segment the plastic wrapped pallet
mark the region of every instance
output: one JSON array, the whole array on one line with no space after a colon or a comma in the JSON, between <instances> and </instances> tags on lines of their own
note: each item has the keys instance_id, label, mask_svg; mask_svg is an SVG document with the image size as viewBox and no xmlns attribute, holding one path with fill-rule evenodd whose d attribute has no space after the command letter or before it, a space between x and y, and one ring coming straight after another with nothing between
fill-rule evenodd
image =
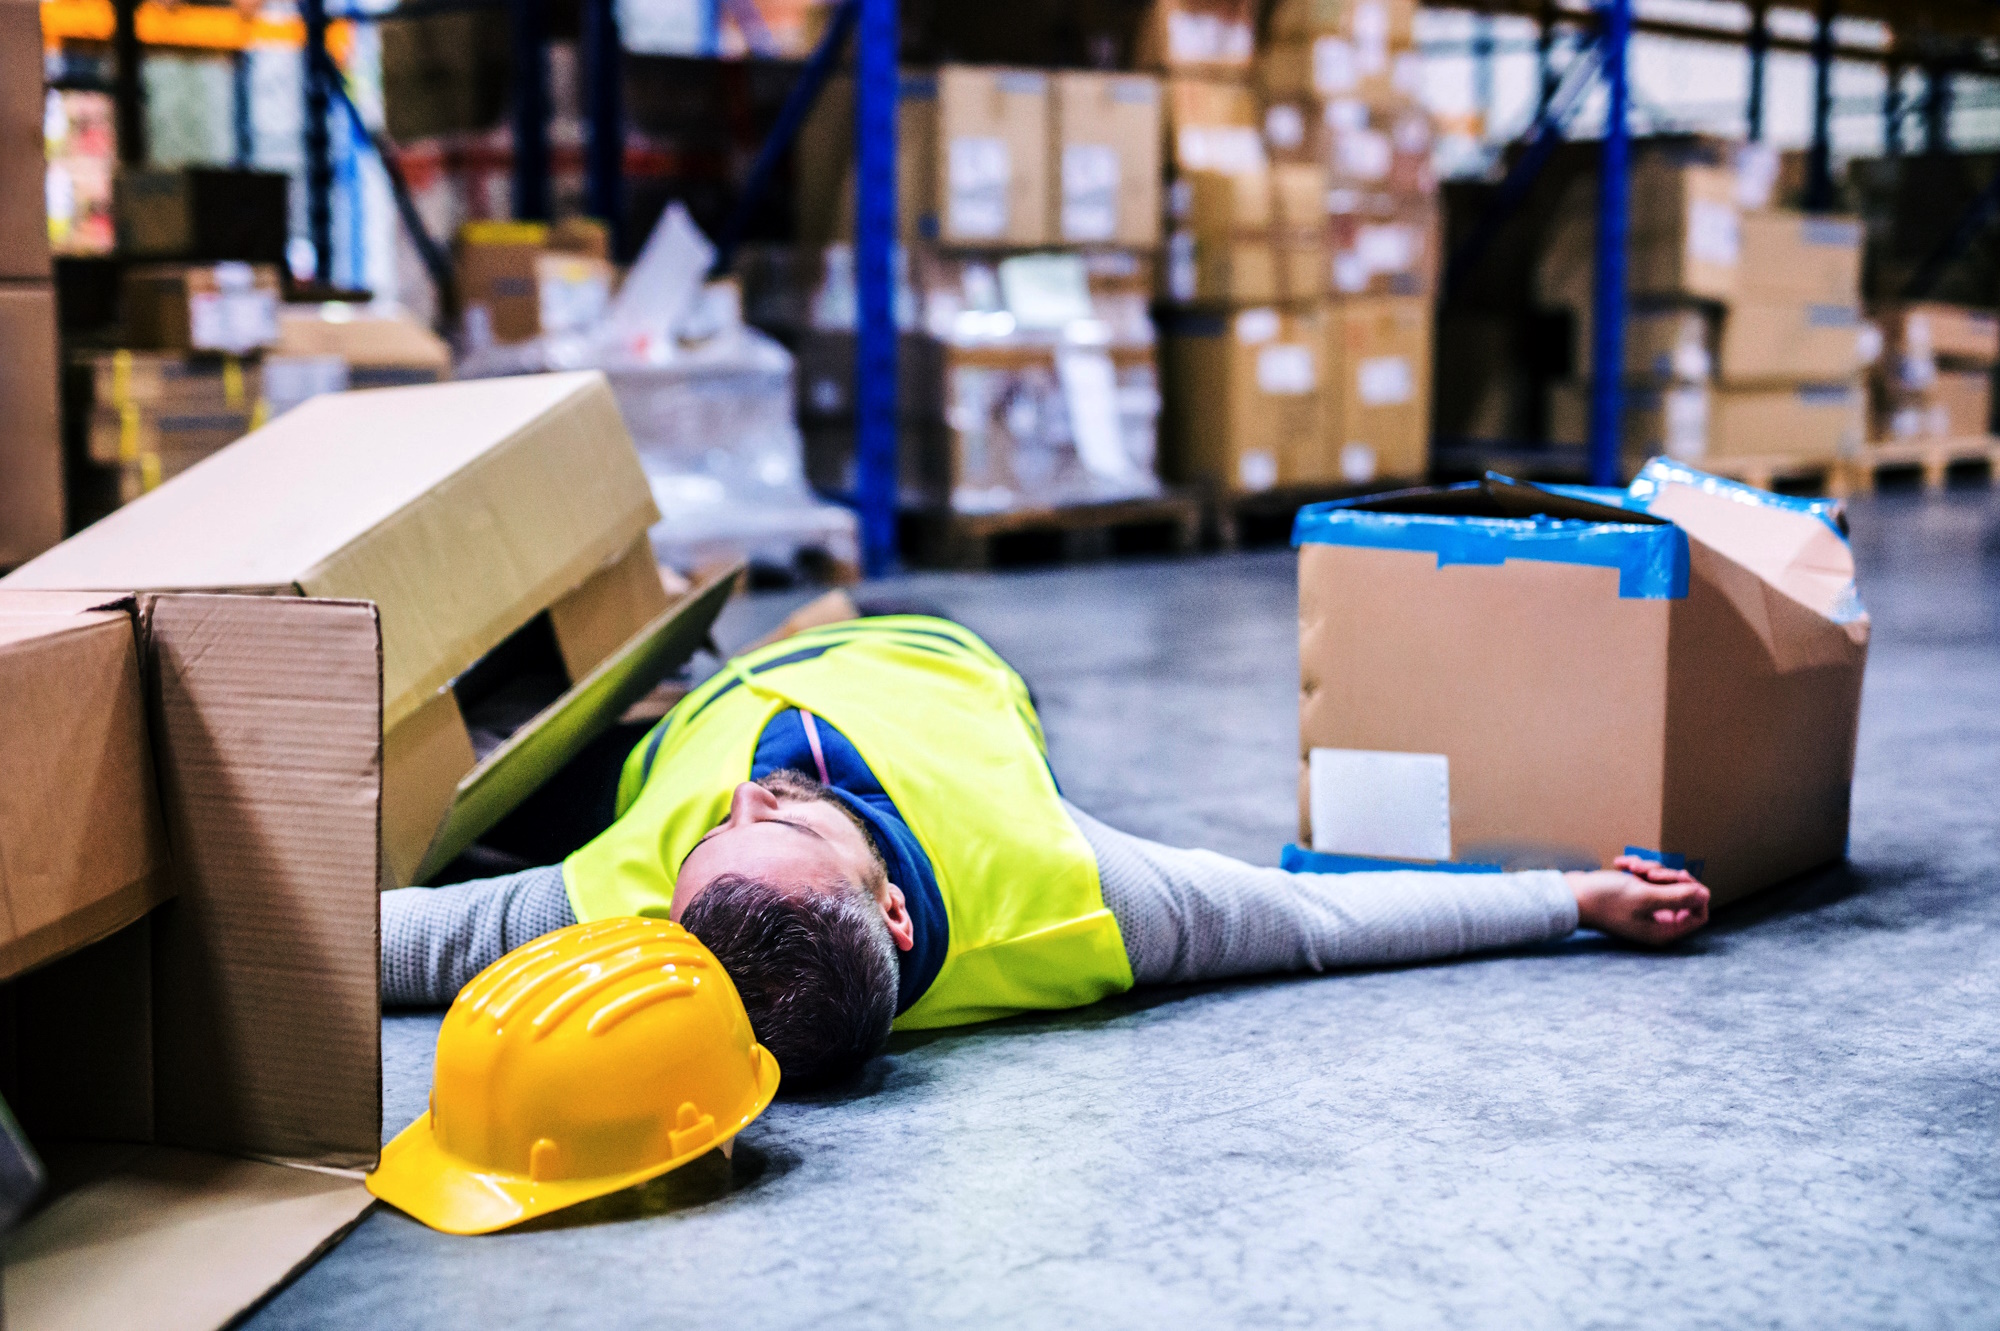
<instances>
[{"instance_id":1,"label":"plastic wrapped pallet","mask_svg":"<svg viewBox=\"0 0 2000 1331\"><path fill-rule=\"evenodd\" d=\"M738 290L729 283L704 284L713 249L678 205L669 208L604 317L588 330L484 349L459 366L463 378L595 367L607 375L663 516L650 535L660 560L682 568L704 567L737 556L766 567L788 570L813 557L850 567L858 562L858 528L851 512L818 500L806 482L803 443L794 415L793 358L780 344L743 324Z\"/></svg>"}]
</instances>

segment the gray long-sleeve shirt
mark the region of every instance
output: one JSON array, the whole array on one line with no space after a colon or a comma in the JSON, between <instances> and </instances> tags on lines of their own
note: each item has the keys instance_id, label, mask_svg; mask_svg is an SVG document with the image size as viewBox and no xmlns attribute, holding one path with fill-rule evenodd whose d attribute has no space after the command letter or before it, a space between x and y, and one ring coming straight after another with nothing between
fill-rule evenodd
<instances>
[{"instance_id":1,"label":"gray long-sleeve shirt","mask_svg":"<svg viewBox=\"0 0 2000 1331\"><path fill-rule=\"evenodd\" d=\"M1426 960L1559 938L1578 925L1575 898L1558 871L1464 875L1420 870L1304 875L1249 865L1209 851L1173 848L1112 829L1071 805L1065 806L1097 858L1105 904L1117 921L1137 983L1152 984ZM559 865L436 889L414 888L387 892L382 898L382 997L390 1006L447 1004L475 974L507 951L575 921Z\"/></svg>"}]
</instances>

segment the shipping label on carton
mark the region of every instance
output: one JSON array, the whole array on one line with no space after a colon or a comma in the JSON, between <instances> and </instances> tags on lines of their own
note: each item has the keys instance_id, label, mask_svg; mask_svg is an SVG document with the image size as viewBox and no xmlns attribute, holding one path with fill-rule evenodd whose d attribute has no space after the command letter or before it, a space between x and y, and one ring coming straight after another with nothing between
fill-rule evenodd
<instances>
[{"instance_id":1,"label":"shipping label on carton","mask_svg":"<svg viewBox=\"0 0 2000 1331\"><path fill-rule=\"evenodd\" d=\"M1520 867L1593 868L1636 846L1694 865L1721 904L1843 854L1868 621L1855 595L1852 558L1828 503L1784 499L1656 459L1625 492L1521 485L1494 476L1478 483L1307 507L1299 516L1302 693L1300 799L1303 838L1360 844L1378 834L1409 858L1434 858L1411 829L1438 827L1436 781L1445 782L1450 856ZM1372 786L1399 792L1380 810L1325 752L1358 753L1377 767ZM1565 667L1561 645L1616 641L1618 653L1590 652L1588 669ZM1375 754L1408 759L1399 774Z\"/></svg>"}]
</instances>

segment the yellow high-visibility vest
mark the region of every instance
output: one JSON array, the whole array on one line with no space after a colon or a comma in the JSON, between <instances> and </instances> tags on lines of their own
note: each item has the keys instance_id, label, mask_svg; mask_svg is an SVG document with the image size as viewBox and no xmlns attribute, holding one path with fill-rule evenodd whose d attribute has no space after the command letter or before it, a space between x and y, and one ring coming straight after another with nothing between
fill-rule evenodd
<instances>
[{"instance_id":1,"label":"yellow high-visibility vest","mask_svg":"<svg viewBox=\"0 0 2000 1331\"><path fill-rule=\"evenodd\" d=\"M846 735L871 768L931 861L949 925L949 944L941 969L925 994L895 1021L899 1030L968 1024L1025 1011L1079 1007L1132 987L1132 972L1116 922L1104 905L1094 854L1064 809L1046 761L1046 742L1023 681L983 640L956 623L922 616L888 616L814 628L738 658L680 702L628 759L621 779L617 822L563 865L568 892L579 922L624 915L667 916L680 864L702 836L725 820L734 787L750 778L756 746L767 723L782 710L804 708Z\"/></svg>"}]
</instances>

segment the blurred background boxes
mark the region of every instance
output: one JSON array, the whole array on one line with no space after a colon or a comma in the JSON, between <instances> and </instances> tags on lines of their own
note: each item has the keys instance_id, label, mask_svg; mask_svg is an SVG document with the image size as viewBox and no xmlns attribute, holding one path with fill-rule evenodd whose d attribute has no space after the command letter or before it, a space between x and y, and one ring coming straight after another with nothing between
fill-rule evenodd
<instances>
[{"instance_id":1,"label":"blurred background boxes","mask_svg":"<svg viewBox=\"0 0 2000 1331\"><path fill-rule=\"evenodd\" d=\"M278 312L280 301L279 273L276 266L230 261L207 265L146 265L126 270L123 292L127 344L135 350L226 353L240 356L276 345L279 339Z\"/></svg>"},{"instance_id":2,"label":"blurred background boxes","mask_svg":"<svg viewBox=\"0 0 2000 1331\"><path fill-rule=\"evenodd\" d=\"M1427 472L1431 430L1432 310L1427 296L1338 301L1326 307L1326 426L1321 430L1318 463L1300 480L1364 485L1382 478L1419 478Z\"/></svg>"},{"instance_id":3,"label":"blurred background boxes","mask_svg":"<svg viewBox=\"0 0 2000 1331\"><path fill-rule=\"evenodd\" d=\"M0 283L0 403L5 403L5 428L0 430L0 570L25 561L61 540L64 531L66 508L58 394L56 305L53 290L47 282Z\"/></svg>"},{"instance_id":4,"label":"blurred background boxes","mask_svg":"<svg viewBox=\"0 0 2000 1331\"><path fill-rule=\"evenodd\" d=\"M1166 392L1162 460L1166 476L1176 481L1200 483L1230 494L1255 493L1324 477L1329 470L1325 451L1326 394L1322 363L1327 347L1326 321L1317 307L1294 310L1257 306L1228 313L1205 311L1178 315L1163 329L1162 360Z\"/></svg>"},{"instance_id":5,"label":"blurred background boxes","mask_svg":"<svg viewBox=\"0 0 2000 1331\"><path fill-rule=\"evenodd\" d=\"M207 167L157 170L126 168L117 172L112 183L118 248L129 257L199 262L242 261L280 265L287 261L289 179L282 173Z\"/></svg>"}]
</instances>

